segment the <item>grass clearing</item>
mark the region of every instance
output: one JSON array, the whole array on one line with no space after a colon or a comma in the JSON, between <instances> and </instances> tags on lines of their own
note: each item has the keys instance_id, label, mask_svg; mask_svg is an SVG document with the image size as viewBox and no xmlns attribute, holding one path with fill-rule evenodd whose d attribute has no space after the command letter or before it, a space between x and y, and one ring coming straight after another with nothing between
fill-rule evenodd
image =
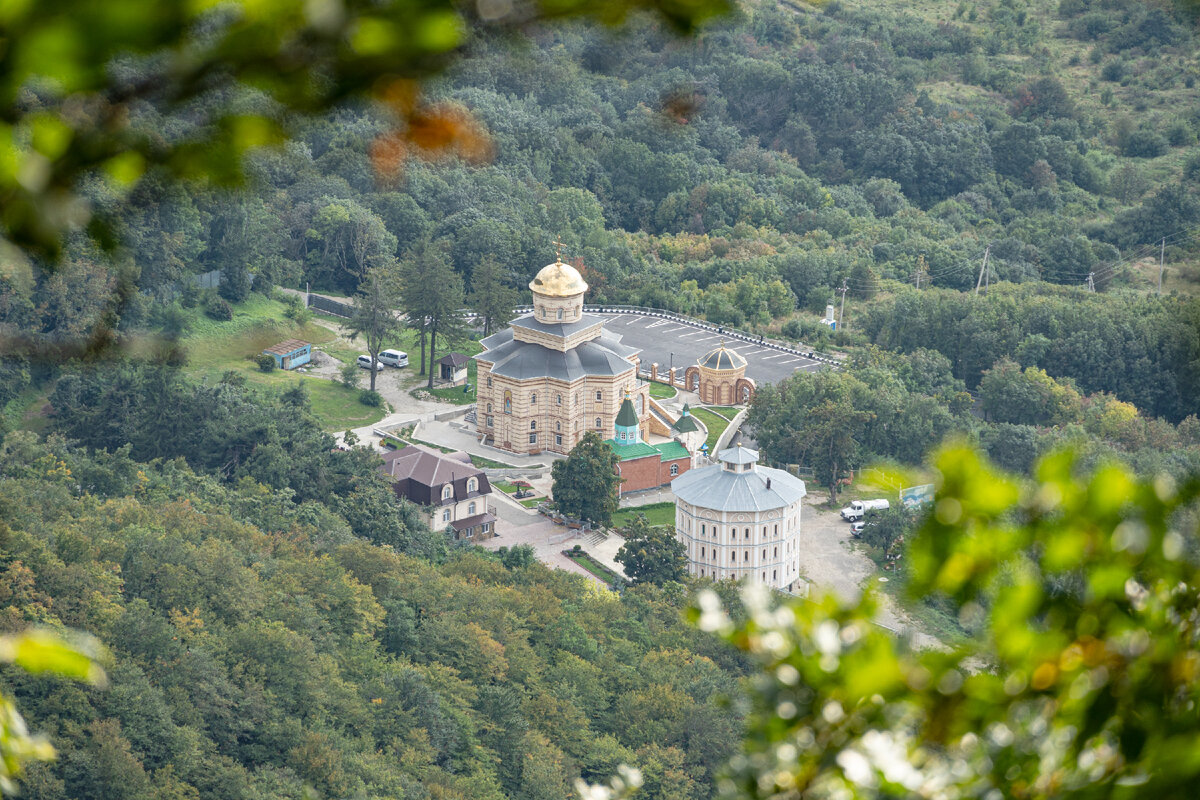
<instances>
[{"instance_id":1,"label":"grass clearing","mask_svg":"<svg viewBox=\"0 0 1200 800\"><path fill-rule=\"evenodd\" d=\"M640 506L624 508L613 514L613 528L624 528L633 522L639 514L644 514L649 524L653 526L675 526L675 503L668 501Z\"/></svg>"},{"instance_id":2,"label":"grass clearing","mask_svg":"<svg viewBox=\"0 0 1200 800\"><path fill-rule=\"evenodd\" d=\"M677 390L673 387L667 384L654 381L649 382L649 392L650 396L656 399L669 399L677 396Z\"/></svg>"},{"instance_id":3,"label":"grass clearing","mask_svg":"<svg viewBox=\"0 0 1200 800\"><path fill-rule=\"evenodd\" d=\"M295 371L275 370L264 374L252 360L266 348L292 337L320 345L335 341L338 333L314 321L301 326L285 317L286 305L258 294L251 294L247 301L233 306L234 316L231 321L217 321L207 318L200 309L191 309L188 334L182 341L187 355L186 374L204 380L219 380L226 372L232 372L246 379L248 383L281 392L301 382L309 392L312 410L327 431L339 431L371 425L384 418L385 409L363 405L359 400L359 390L347 388L336 382L306 376Z\"/></svg>"},{"instance_id":4,"label":"grass clearing","mask_svg":"<svg viewBox=\"0 0 1200 800\"><path fill-rule=\"evenodd\" d=\"M708 428L708 437L706 441L709 452L713 451L721 435L729 425L730 420L706 408L695 408L690 410L691 414L700 420Z\"/></svg>"},{"instance_id":5,"label":"grass clearing","mask_svg":"<svg viewBox=\"0 0 1200 800\"><path fill-rule=\"evenodd\" d=\"M485 457L472 454L470 457L473 464L479 468L488 469L511 469L516 470L520 468L513 465L493 460Z\"/></svg>"},{"instance_id":6,"label":"grass clearing","mask_svg":"<svg viewBox=\"0 0 1200 800\"><path fill-rule=\"evenodd\" d=\"M730 406L708 406L707 408L731 421L736 415L742 411L742 408Z\"/></svg>"},{"instance_id":7,"label":"grass clearing","mask_svg":"<svg viewBox=\"0 0 1200 800\"><path fill-rule=\"evenodd\" d=\"M571 560L605 583L611 585L618 580L624 581L624 579L610 568L595 559L584 551L567 550L563 553Z\"/></svg>"}]
</instances>

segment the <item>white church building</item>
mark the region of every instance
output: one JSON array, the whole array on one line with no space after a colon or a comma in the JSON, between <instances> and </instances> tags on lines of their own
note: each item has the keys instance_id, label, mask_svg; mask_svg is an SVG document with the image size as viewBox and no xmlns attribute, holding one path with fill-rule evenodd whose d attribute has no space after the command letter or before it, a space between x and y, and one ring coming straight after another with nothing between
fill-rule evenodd
<instances>
[{"instance_id":1,"label":"white church building","mask_svg":"<svg viewBox=\"0 0 1200 800\"><path fill-rule=\"evenodd\" d=\"M757 465L758 451L736 447L720 451L718 464L691 470L672 481L671 488L676 498L676 532L686 547L690 573L694 576L751 581L786 590L799 579L799 550L801 527L801 503L806 494L805 482L784 471Z\"/></svg>"}]
</instances>

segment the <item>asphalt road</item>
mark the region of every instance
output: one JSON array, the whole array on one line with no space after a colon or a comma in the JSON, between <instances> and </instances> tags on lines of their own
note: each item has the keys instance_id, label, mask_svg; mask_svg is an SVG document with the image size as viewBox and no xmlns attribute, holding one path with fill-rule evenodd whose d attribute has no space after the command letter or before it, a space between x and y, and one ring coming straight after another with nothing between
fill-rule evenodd
<instances>
[{"instance_id":1,"label":"asphalt road","mask_svg":"<svg viewBox=\"0 0 1200 800\"><path fill-rule=\"evenodd\" d=\"M720 333L692 326L678 321L634 314L600 314L607 320L605 328L621 336L624 344L642 349L641 362L646 369L652 363L659 363L660 374L664 374L672 364L680 377L684 369L697 363L698 359L719 346L723 338ZM774 349L768 344L726 339L726 348L737 352L747 360L746 375L760 384L780 382L797 370L812 371L828 367L811 359Z\"/></svg>"}]
</instances>

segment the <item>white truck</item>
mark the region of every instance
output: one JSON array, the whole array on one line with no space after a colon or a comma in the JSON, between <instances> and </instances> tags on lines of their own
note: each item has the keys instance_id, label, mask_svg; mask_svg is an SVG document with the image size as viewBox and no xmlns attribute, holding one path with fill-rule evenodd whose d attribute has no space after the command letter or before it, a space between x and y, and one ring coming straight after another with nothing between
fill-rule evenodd
<instances>
[{"instance_id":1,"label":"white truck","mask_svg":"<svg viewBox=\"0 0 1200 800\"><path fill-rule=\"evenodd\" d=\"M841 516L845 521L854 522L862 520L868 512L874 512L886 510L890 508L890 502L886 499L873 499L875 500L852 501L850 505L840 511Z\"/></svg>"}]
</instances>

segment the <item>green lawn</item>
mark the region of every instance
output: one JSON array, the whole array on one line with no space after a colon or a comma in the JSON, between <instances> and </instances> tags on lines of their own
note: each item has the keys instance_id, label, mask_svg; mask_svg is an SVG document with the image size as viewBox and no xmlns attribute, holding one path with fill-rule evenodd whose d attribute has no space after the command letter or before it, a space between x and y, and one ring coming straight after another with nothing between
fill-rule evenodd
<instances>
[{"instance_id":1,"label":"green lawn","mask_svg":"<svg viewBox=\"0 0 1200 800\"><path fill-rule=\"evenodd\" d=\"M649 383L649 393L651 397L658 399L667 399L675 397L677 393L677 389L667 384L653 381Z\"/></svg>"},{"instance_id":2,"label":"green lawn","mask_svg":"<svg viewBox=\"0 0 1200 800\"><path fill-rule=\"evenodd\" d=\"M486 469L519 469L513 465L500 462L480 456L472 454L471 461L475 466Z\"/></svg>"},{"instance_id":3,"label":"green lawn","mask_svg":"<svg viewBox=\"0 0 1200 800\"><path fill-rule=\"evenodd\" d=\"M709 433L706 443L711 454L719 438L729 424L729 420L722 416L706 408L695 408L690 410L690 413L704 423Z\"/></svg>"},{"instance_id":4,"label":"green lawn","mask_svg":"<svg viewBox=\"0 0 1200 800\"><path fill-rule=\"evenodd\" d=\"M639 513L645 515L648 523L654 526L675 526L675 503L668 501L646 505L622 509L613 515L613 527L618 529L625 527L634 521Z\"/></svg>"},{"instance_id":5,"label":"green lawn","mask_svg":"<svg viewBox=\"0 0 1200 800\"><path fill-rule=\"evenodd\" d=\"M293 371L275 370L268 373L261 372L253 359L266 348L286 339L295 338L317 344L334 341L337 333L313 321L301 327L284 316L286 305L252 293L246 302L234 305L234 318L229 321L215 321L205 317L201 309L189 309L190 321L188 335L181 341L188 357L184 372L201 379L218 380L227 372L234 372L253 384L280 391L290 388L298 381L302 381L310 394L312 410L326 430L339 431L374 424L384 417L384 409L366 406L358 401L358 389L347 389L339 383L311 377Z\"/></svg>"},{"instance_id":6,"label":"green lawn","mask_svg":"<svg viewBox=\"0 0 1200 800\"><path fill-rule=\"evenodd\" d=\"M732 420L742 409L738 407L726 406L708 406L707 408L732 421Z\"/></svg>"},{"instance_id":7,"label":"green lawn","mask_svg":"<svg viewBox=\"0 0 1200 800\"><path fill-rule=\"evenodd\" d=\"M530 498L517 501L524 507L532 509L536 507L546 500L544 496L542 497Z\"/></svg>"},{"instance_id":8,"label":"green lawn","mask_svg":"<svg viewBox=\"0 0 1200 800\"><path fill-rule=\"evenodd\" d=\"M581 551L577 553L571 550L567 550L564 555L610 586L619 579L624 581L624 579L607 566L601 563L586 553Z\"/></svg>"}]
</instances>

